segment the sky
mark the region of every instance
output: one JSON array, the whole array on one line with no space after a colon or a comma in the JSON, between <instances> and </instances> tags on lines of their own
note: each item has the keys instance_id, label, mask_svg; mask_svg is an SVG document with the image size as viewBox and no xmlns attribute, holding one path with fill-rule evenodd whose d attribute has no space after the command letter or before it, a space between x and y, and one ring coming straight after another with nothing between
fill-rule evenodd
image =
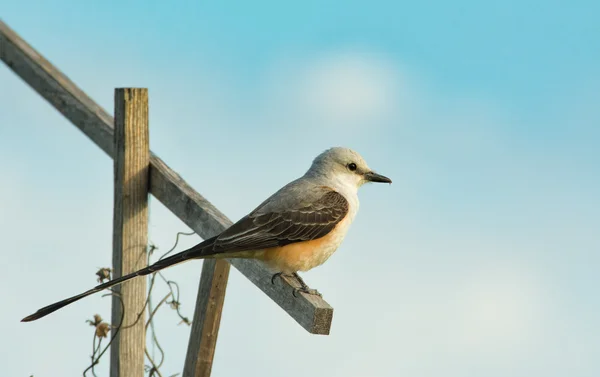
<instances>
[{"instance_id":1,"label":"sky","mask_svg":"<svg viewBox=\"0 0 600 377\"><path fill-rule=\"evenodd\" d=\"M598 290L600 207L600 25L597 21L600 3L591 1L427 1L406 3L389 1L218 2L164 1L0 1L0 18L112 114L114 87L149 87L151 149L232 220L237 220L285 183L303 174L315 156L330 146L347 146L361 153L372 168L394 179L392 185L368 185L360 189L361 209L342 246L326 264L303 275L335 309L330 336L310 335L235 269L230 275L212 375L410 377L596 376L600 374L600 297ZM5 302L0 318L0 357L6 376L79 376L89 363L93 329L84 321L97 313L109 319L110 299L95 295L31 324L18 321L37 308L94 286L96 269L111 264L112 222L112 161L3 64L0 71L0 234L4 242L2 282ZM166 307L156 315L156 332L166 353L163 376L181 373L190 330ZM149 239L163 251L170 249L177 232L190 230L156 200L151 199ZM180 265L164 273L180 284L182 312L192 318L201 265L199 261ZM97 375L108 375L108 356L98 366ZM193 236L183 239L178 250L201 241Z\"/></svg>"}]
</instances>

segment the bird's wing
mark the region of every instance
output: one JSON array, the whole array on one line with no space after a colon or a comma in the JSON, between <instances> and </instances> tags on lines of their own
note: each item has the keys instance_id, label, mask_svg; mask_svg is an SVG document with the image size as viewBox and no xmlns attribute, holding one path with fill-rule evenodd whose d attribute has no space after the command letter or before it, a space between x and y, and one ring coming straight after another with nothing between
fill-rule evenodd
<instances>
[{"instance_id":1,"label":"bird's wing","mask_svg":"<svg viewBox=\"0 0 600 377\"><path fill-rule=\"evenodd\" d=\"M292 243L317 239L327 235L341 221L346 217L349 209L349 203L341 194L327 186L313 186L307 190L293 187L272 197L266 201L254 211L237 222L214 239L212 247L202 253L218 254L261 249L286 245Z\"/></svg>"}]
</instances>

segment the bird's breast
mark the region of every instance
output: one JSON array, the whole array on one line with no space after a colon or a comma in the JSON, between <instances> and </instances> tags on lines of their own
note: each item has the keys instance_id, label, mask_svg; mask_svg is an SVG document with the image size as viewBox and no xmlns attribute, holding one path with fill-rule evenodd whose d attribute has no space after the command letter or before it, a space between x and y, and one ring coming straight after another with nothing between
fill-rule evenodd
<instances>
[{"instance_id":1,"label":"bird's breast","mask_svg":"<svg viewBox=\"0 0 600 377\"><path fill-rule=\"evenodd\" d=\"M355 212L351 210L345 218L337 224L335 228L326 235L320 238L313 240L294 243L284 246L265 249L260 258L271 267L278 271L289 273L300 271L307 271L322 264L335 252L342 242L354 218Z\"/></svg>"}]
</instances>

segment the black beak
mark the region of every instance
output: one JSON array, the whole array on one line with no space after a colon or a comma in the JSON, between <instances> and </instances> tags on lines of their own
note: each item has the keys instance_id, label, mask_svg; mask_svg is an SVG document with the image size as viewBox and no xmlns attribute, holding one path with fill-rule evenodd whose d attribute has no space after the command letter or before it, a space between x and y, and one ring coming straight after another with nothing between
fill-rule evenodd
<instances>
[{"instance_id":1,"label":"black beak","mask_svg":"<svg viewBox=\"0 0 600 377\"><path fill-rule=\"evenodd\" d=\"M390 185L393 181L389 178L371 171L364 174L364 178L368 181L373 182L390 183Z\"/></svg>"}]
</instances>

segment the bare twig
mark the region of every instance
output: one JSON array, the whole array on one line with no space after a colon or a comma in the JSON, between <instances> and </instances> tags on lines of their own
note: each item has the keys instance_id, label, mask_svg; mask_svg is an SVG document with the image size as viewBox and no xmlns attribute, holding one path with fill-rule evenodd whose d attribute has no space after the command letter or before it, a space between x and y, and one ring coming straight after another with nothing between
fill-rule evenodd
<instances>
[{"instance_id":1,"label":"bare twig","mask_svg":"<svg viewBox=\"0 0 600 377\"><path fill-rule=\"evenodd\" d=\"M147 330L149 325L152 323L152 320L156 312L160 307L163 304L163 302L164 304L171 294L170 293L166 295L152 311L148 320L146 324L145 329Z\"/></svg>"},{"instance_id":2,"label":"bare twig","mask_svg":"<svg viewBox=\"0 0 600 377\"><path fill-rule=\"evenodd\" d=\"M179 301L179 286L176 282L171 280L167 280L161 272L158 272L158 274L169 287L170 288L172 300L168 303L171 307L171 308L175 309L177 313L181 320L180 324L183 323L190 325L191 321L180 312L181 303ZM173 285L176 289L177 294L175 295L173 291Z\"/></svg>"},{"instance_id":3,"label":"bare twig","mask_svg":"<svg viewBox=\"0 0 600 377\"><path fill-rule=\"evenodd\" d=\"M113 341L119 333L124 317L125 310L123 301L120 295L116 292L111 290L111 293L103 295L101 297L112 296L116 296L119 300L123 308L120 320L119 325L115 327L113 327L114 331L112 335L110 340L104 349L96 356L97 352L100 348L102 338L101 337L97 347L94 347L91 364L83 372L83 376L86 377L87 371L91 369L94 376L96 376L94 369L95 365L99 364L99 361L104 354L109 348ZM97 330L94 333L94 340L93 342L94 346L97 336Z\"/></svg>"},{"instance_id":4,"label":"bare twig","mask_svg":"<svg viewBox=\"0 0 600 377\"><path fill-rule=\"evenodd\" d=\"M147 347L145 350L145 354L147 358L150 362L152 365L150 369L149 367L148 374L149 372L149 377L152 377L155 373L160 377L162 377L162 374L160 372L159 367L161 366L157 366L152 358L149 353Z\"/></svg>"},{"instance_id":5,"label":"bare twig","mask_svg":"<svg viewBox=\"0 0 600 377\"><path fill-rule=\"evenodd\" d=\"M157 347L160 353L160 362L157 364L146 348L146 354L148 359L152 365L149 370L150 375L154 372L160 374L159 368L161 367L165 359L165 353L158 340L154 326L153 318L159 307L166 302L173 308L176 309L178 316L189 325L190 321L182 315L179 309L180 305L179 298L179 287L176 282L167 280L161 272L157 273L167 285L169 289L169 293L164 297L154 309L152 307L151 294L148 295L147 302L149 314L149 318L146 324L146 332L150 326L152 334L152 344ZM185 235L187 236L195 234L194 232L177 232L176 239L174 245L166 252L160 256L159 260L163 259L176 249L180 239L180 236ZM151 244L149 252L149 255L159 248ZM152 277L150 286L153 287L155 282L156 272ZM165 301L170 297L171 297L171 301ZM176 292L173 290L175 286Z\"/></svg>"},{"instance_id":6,"label":"bare twig","mask_svg":"<svg viewBox=\"0 0 600 377\"><path fill-rule=\"evenodd\" d=\"M161 355L160 360L157 367L160 368L164 362L165 354L164 350L160 344L156 335L156 331L154 325L154 321L149 320L146 324L146 331L148 330L148 326L152 327L151 328L153 345L157 347ZM166 300L170 294L169 292L161 301L155 309L152 309L151 301L149 301L149 305L150 317L153 317L158 309ZM152 360L150 361L155 365L157 364Z\"/></svg>"},{"instance_id":7,"label":"bare twig","mask_svg":"<svg viewBox=\"0 0 600 377\"><path fill-rule=\"evenodd\" d=\"M163 259L165 257L173 251L174 251L178 244L179 240L179 238L181 235L190 236L195 234L195 232L178 232L176 235L176 240L173 246L164 254L159 258L159 260Z\"/></svg>"}]
</instances>

